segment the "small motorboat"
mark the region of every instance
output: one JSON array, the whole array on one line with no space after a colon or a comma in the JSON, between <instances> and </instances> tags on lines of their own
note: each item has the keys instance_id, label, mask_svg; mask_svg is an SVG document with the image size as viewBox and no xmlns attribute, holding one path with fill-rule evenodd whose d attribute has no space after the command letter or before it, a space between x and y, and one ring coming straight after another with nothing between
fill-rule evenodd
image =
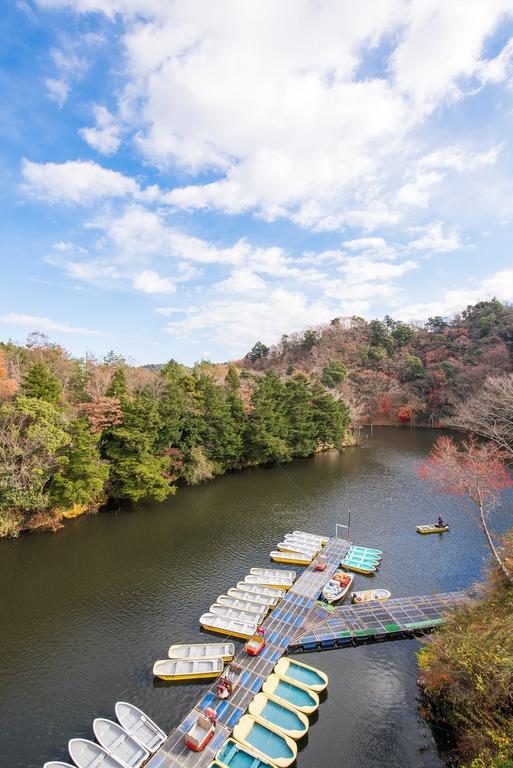
<instances>
[{"instance_id":1,"label":"small motorboat","mask_svg":"<svg viewBox=\"0 0 513 768\"><path fill-rule=\"evenodd\" d=\"M450 530L449 524L445 524L441 525L442 526L435 524L431 525L422 525L416 526L416 532L422 534L427 534L440 533L445 532Z\"/></svg>"},{"instance_id":2,"label":"small motorboat","mask_svg":"<svg viewBox=\"0 0 513 768\"><path fill-rule=\"evenodd\" d=\"M273 673L284 679L294 683L298 683L317 693L324 691L328 684L328 677L324 672L304 663L283 655L274 666Z\"/></svg>"},{"instance_id":3,"label":"small motorboat","mask_svg":"<svg viewBox=\"0 0 513 768\"><path fill-rule=\"evenodd\" d=\"M79 738L73 738L68 743L68 750L75 764L79 768L119 768L124 765L110 754L102 747L98 744L87 739Z\"/></svg>"},{"instance_id":4,"label":"small motorboat","mask_svg":"<svg viewBox=\"0 0 513 768\"><path fill-rule=\"evenodd\" d=\"M391 595L390 591L383 589L373 589L369 590L351 592L351 599L353 603L365 603L383 601L388 599Z\"/></svg>"},{"instance_id":5,"label":"small motorboat","mask_svg":"<svg viewBox=\"0 0 513 768\"><path fill-rule=\"evenodd\" d=\"M218 677L223 671L224 663L222 657L210 657L212 658L190 659L169 659L159 660L154 663L153 670L154 676L166 680L208 679Z\"/></svg>"},{"instance_id":6,"label":"small motorboat","mask_svg":"<svg viewBox=\"0 0 513 768\"><path fill-rule=\"evenodd\" d=\"M205 643L179 644L171 645L168 651L168 657L172 658L193 659L209 657L221 656L226 664L231 661L235 653L235 645L230 642L226 643Z\"/></svg>"},{"instance_id":7,"label":"small motorboat","mask_svg":"<svg viewBox=\"0 0 513 768\"><path fill-rule=\"evenodd\" d=\"M251 574L247 574L244 580L245 584L250 584L264 586L279 588L286 590L288 590L293 586L294 580L287 576L281 576L276 574L265 576L266 575Z\"/></svg>"},{"instance_id":8,"label":"small motorboat","mask_svg":"<svg viewBox=\"0 0 513 768\"><path fill-rule=\"evenodd\" d=\"M288 590L278 587L268 586L261 584L250 584L245 581L240 581L236 584L236 588L240 590L254 593L265 597L276 598L279 602L286 594ZM227 593L231 594L230 588Z\"/></svg>"},{"instance_id":9,"label":"small motorboat","mask_svg":"<svg viewBox=\"0 0 513 768\"><path fill-rule=\"evenodd\" d=\"M228 738L221 747L217 753L214 762L210 764L209 768L213 767L230 768L276 768L269 762L262 757L251 751L237 742L232 738Z\"/></svg>"},{"instance_id":10,"label":"small motorboat","mask_svg":"<svg viewBox=\"0 0 513 768\"><path fill-rule=\"evenodd\" d=\"M212 738L214 734L216 725L217 711L207 707L204 712L194 711L194 716L193 721L185 733L185 743L193 752L199 752L203 750Z\"/></svg>"},{"instance_id":11,"label":"small motorboat","mask_svg":"<svg viewBox=\"0 0 513 768\"><path fill-rule=\"evenodd\" d=\"M244 599L231 595L223 595L217 597L216 604L227 606L239 610L262 614L266 615L269 609L269 604L265 602L258 602L255 600Z\"/></svg>"},{"instance_id":12,"label":"small motorboat","mask_svg":"<svg viewBox=\"0 0 513 768\"><path fill-rule=\"evenodd\" d=\"M279 768L287 768L295 761L297 754L297 745L290 737L279 731L269 723L257 717L245 713L233 728L233 738L240 743L263 757Z\"/></svg>"},{"instance_id":13,"label":"small motorboat","mask_svg":"<svg viewBox=\"0 0 513 768\"><path fill-rule=\"evenodd\" d=\"M96 718L93 722L93 731L98 742L105 750L119 761L123 765L127 768L138 768L150 757L150 752L146 749L118 723L105 718Z\"/></svg>"},{"instance_id":14,"label":"small motorboat","mask_svg":"<svg viewBox=\"0 0 513 768\"><path fill-rule=\"evenodd\" d=\"M315 553L310 554L297 551L289 551L275 550L270 552L270 559L275 562L308 566L311 562Z\"/></svg>"},{"instance_id":15,"label":"small motorboat","mask_svg":"<svg viewBox=\"0 0 513 768\"><path fill-rule=\"evenodd\" d=\"M335 574L325 585L322 591L322 597L324 601L331 605L341 602L348 592L352 585L354 580L354 574L341 571Z\"/></svg>"},{"instance_id":16,"label":"small motorboat","mask_svg":"<svg viewBox=\"0 0 513 768\"><path fill-rule=\"evenodd\" d=\"M199 622L204 629L230 636L234 636L244 639L248 639L256 630L258 625L258 621L252 622L244 622L209 612L206 612L200 617Z\"/></svg>"},{"instance_id":17,"label":"small motorboat","mask_svg":"<svg viewBox=\"0 0 513 768\"><path fill-rule=\"evenodd\" d=\"M265 612L261 610L259 611L247 611L217 603L210 605L209 612L218 615L244 622L252 622L261 623L265 616Z\"/></svg>"},{"instance_id":18,"label":"small motorboat","mask_svg":"<svg viewBox=\"0 0 513 768\"><path fill-rule=\"evenodd\" d=\"M307 733L309 726L309 721L307 716L303 713L286 704L281 700L260 691L249 704L248 713L269 723L295 740L299 739Z\"/></svg>"},{"instance_id":19,"label":"small motorboat","mask_svg":"<svg viewBox=\"0 0 513 768\"><path fill-rule=\"evenodd\" d=\"M117 719L124 729L129 733L146 749L151 753L155 752L164 742L167 737L166 733L157 726L147 715L134 705L126 702L118 701L115 706L115 711Z\"/></svg>"},{"instance_id":20,"label":"small motorboat","mask_svg":"<svg viewBox=\"0 0 513 768\"><path fill-rule=\"evenodd\" d=\"M244 646L244 650L250 655L255 656L259 655L265 645L265 629L261 627L258 627L255 632L246 642Z\"/></svg>"},{"instance_id":21,"label":"small motorboat","mask_svg":"<svg viewBox=\"0 0 513 768\"><path fill-rule=\"evenodd\" d=\"M294 683L281 677L276 674L270 674L264 682L261 688L263 692L276 698L291 706L307 715L311 714L319 708L319 697L317 693L311 689L299 683Z\"/></svg>"},{"instance_id":22,"label":"small motorboat","mask_svg":"<svg viewBox=\"0 0 513 768\"><path fill-rule=\"evenodd\" d=\"M250 574L268 577L278 576L281 578L286 577L295 582L296 576L296 572L293 570L290 571L272 568L265 568L255 567L250 569Z\"/></svg>"}]
</instances>

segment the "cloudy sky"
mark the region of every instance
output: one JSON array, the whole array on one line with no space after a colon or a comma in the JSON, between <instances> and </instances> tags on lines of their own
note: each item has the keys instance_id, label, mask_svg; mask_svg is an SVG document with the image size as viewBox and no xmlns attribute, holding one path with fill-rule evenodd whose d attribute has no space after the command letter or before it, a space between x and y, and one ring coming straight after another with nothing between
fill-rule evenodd
<instances>
[{"instance_id":1,"label":"cloudy sky","mask_svg":"<svg viewBox=\"0 0 513 768\"><path fill-rule=\"evenodd\" d=\"M2 255L0 339L24 343L29 333L39 331L77 356L115 352L135 364L176 360L188 365L205 358L218 363L243 356L258 340L270 346L285 335L350 315L421 322L434 315L447 317L477 301L494 297L513 302L513 0L174 0L15 0L4 5L1 20L1 108L0 132Z\"/></svg>"}]
</instances>

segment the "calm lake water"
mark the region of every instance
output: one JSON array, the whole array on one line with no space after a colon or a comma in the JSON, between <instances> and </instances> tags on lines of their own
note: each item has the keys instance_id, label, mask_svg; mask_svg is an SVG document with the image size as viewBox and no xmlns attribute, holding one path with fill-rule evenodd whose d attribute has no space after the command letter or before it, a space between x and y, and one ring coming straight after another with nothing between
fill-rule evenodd
<instances>
[{"instance_id":1,"label":"calm lake water","mask_svg":"<svg viewBox=\"0 0 513 768\"><path fill-rule=\"evenodd\" d=\"M114 717L115 701L126 700L138 705L168 731L177 725L211 683L178 685L153 679L152 662L166 657L169 644L221 639L200 629L198 618L217 597L244 577L250 567L269 565L268 554L286 533L298 529L334 535L336 523L346 524L351 508L351 539L357 544L381 549L385 555L374 577L356 576L355 589L369 585L388 588L397 597L463 588L482 578L487 552L481 531L454 499L432 496L428 487L417 480L414 465L428 452L438 433L421 430L379 428L362 434L362 446L284 465L233 473L197 488L180 489L168 502L76 519L54 534L34 534L0 542L1 621L0 626L0 768L39 768L46 760L68 760L67 741L76 736L92 738L92 720L98 716ZM327 696L299 749L297 768L343 765L347 768L438 768L447 764L443 754L447 735L426 725L417 715L416 654L420 646L419 640L403 640L304 655L300 657L328 673L330 680ZM439 511L452 524L449 534L419 537L414 525L434 522ZM510 496L496 525L502 531L512 523Z\"/></svg>"}]
</instances>

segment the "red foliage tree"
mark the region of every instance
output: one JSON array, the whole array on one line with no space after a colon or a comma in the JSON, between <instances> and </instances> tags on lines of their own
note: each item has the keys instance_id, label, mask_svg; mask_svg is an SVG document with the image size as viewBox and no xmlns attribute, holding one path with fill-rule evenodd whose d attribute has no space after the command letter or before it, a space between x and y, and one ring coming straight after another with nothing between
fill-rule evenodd
<instances>
[{"instance_id":1,"label":"red foliage tree","mask_svg":"<svg viewBox=\"0 0 513 768\"><path fill-rule=\"evenodd\" d=\"M439 437L426 460L420 463L417 471L420 479L429 481L437 492L466 499L478 510L479 523L485 535L493 556L503 574L509 582L513 584L513 576L506 568L492 539L487 522L494 508L499 504L501 491L513 486L513 482L503 460L509 455L490 442L480 442L472 434L468 440L462 440L458 445L452 438L445 436Z\"/></svg>"}]
</instances>

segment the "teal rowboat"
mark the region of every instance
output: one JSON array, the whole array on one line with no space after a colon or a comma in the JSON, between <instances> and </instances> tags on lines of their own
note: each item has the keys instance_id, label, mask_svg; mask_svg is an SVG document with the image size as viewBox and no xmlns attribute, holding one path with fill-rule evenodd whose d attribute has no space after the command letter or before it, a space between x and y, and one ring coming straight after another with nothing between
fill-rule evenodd
<instances>
[{"instance_id":1,"label":"teal rowboat","mask_svg":"<svg viewBox=\"0 0 513 768\"><path fill-rule=\"evenodd\" d=\"M307 733L309 726L309 722L307 716L301 712L286 704L282 701L260 691L250 703L248 710L249 714L257 717L269 723L295 740L297 740Z\"/></svg>"},{"instance_id":2,"label":"teal rowboat","mask_svg":"<svg viewBox=\"0 0 513 768\"><path fill-rule=\"evenodd\" d=\"M281 657L276 664L273 671L282 678L302 685L317 693L324 691L328 684L328 678L325 673L315 668L301 662L292 659L288 657Z\"/></svg>"},{"instance_id":3,"label":"teal rowboat","mask_svg":"<svg viewBox=\"0 0 513 768\"><path fill-rule=\"evenodd\" d=\"M265 693L281 700L286 704L290 705L307 715L313 713L319 707L319 698L317 693L298 683L291 682L282 678L276 674L270 674L263 684L262 691Z\"/></svg>"},{"instance_id":4,"label":"teal rowboat","mask_svg":"<svg viewBox=\"0 0 513 768\"><path fill-rule=\"evenodd\" d=\"M287 768L295 761L297 754L297 745L292 739L276 729L268 723L251 715L246 714L242 716L233 728L233 738L237 741L271 762L278 768Z\"/></svg>"},{"instance_id":5,"label":"teal rowboat","mask_svg":"<svg viewBox=\"0 0 513 768\"><path fill-rule=\"evenodd\" d=\"M272 763L264 759L240 744L230 737L224 743L216 755L215 761L210 766L222 766L222 768L274 768Z\"/></svg>"}]
</instances>

